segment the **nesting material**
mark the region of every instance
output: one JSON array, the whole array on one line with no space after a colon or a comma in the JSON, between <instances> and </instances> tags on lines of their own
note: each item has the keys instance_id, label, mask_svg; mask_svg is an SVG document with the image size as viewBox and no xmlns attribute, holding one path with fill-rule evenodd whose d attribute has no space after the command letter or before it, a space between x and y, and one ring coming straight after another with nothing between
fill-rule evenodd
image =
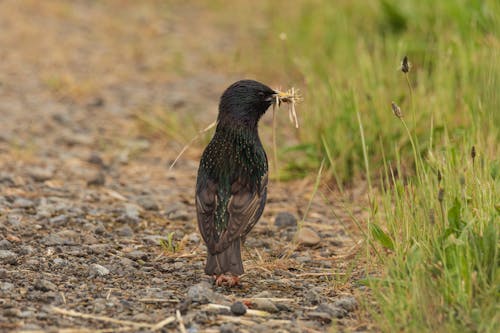
<instances>
[{"instance_id":1,"label":"nesting material","mask_svg":"<svg viewBox=\"0 0 500 333\"><path fill-rule=\"evenodd\" d=\"M275 101L272 108L280 107L282 102L288 104L289 119L295 126L297 129L299 126L298 119L295 107L296 104L303 100L298 90L293 87L285 92L279 91L281 90L276 90Z\"/></svg>"}]
</instances>

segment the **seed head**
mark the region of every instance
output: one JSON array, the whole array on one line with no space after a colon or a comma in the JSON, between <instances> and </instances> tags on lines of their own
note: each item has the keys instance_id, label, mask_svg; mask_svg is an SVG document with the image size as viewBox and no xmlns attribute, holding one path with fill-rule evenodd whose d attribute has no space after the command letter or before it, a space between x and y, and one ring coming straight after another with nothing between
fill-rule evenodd
<instances>
[{"instance_id":1,"label":"seed head","mask_svg":"<svg viewBox=\"0 0 500 333\"><path fill-rule=\"evenodd\" d=\"M435 223L435 213L434 209L431 208L429 211L429 220L431 225L434 225Z\"/></svg>"},{"instance_id":2,"label":"seed head","mask_svg":"<svg viewBox=\"0 0 500 333\"><path fill-rule=\"evenodd\" d=\"M399 118L402 118L403 116L402 112L399 106L393 101L392 103L391 101L391 105L394 115Z\"/></svg>"},{"instance_id":3,"label":"seed head","mask_svg":"<svg viewBox=\"0 0 500 333\"><path fill-rule=\"evenodd\" d=\"M401 63L401 71L404 73L408 73L410 71L411 65L409 61L408 62L408 57L405 55Z\"/></svg>"},{"instance_id":4,"label":"seed head","mask_svg":"<svg viewBox=\"0 0 500 333\"><path fill-rule=\"evenodd\" d=\"M444 198L444 189L442 188L440 188L438 194L438 200L441 204L443 202Z\"/></svg>"},{"instance_id":5,"label":"seed head","mask_svg":"<svg viewBox=\"0 0 500 333\"><path fill-rule=\"evenodd\" d=\"M442 179L442 175L440 170L438 170L437 175L438 183L440 183Z\"/></svg>"},{"instance_id":6,"label":"seed head","mask_svg":"<svg viewBox=\"0 0 500 333\"><path fill-rule=\"evenodd\" d=\"M473 161L474 161L474 160L476 156L476 151L475 146L472 146L471 151L471 157Z\"/></svg>"}]
</instances>

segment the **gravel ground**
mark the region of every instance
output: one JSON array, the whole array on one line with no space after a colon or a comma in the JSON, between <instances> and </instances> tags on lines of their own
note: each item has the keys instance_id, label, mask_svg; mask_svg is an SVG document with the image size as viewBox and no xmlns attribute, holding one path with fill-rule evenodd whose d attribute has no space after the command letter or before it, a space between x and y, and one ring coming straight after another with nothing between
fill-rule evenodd
<instances>
[{"instance_id":1,"label":"gravel ground","mask_svg":"<svg viewBox=\"0 0 500 333\"><path fill-rule=\"evenodd\" d=\"M1 42L0 66L0 331L84 332L111 331L220 332L326 332L334 322L340 331L367 331L370 327L363 322L358 301L367 291L357 282L364 274L352 261L360 247L348 217L333 217L330 208L319 198L313 200L307 219L299 229L297 220L304 215L312 190L314 178L291 182L270 184L268 205L262 219L251 234L244 250L245 273L241 286L233 289L217 288L203 272L206 249L197 231L193 196L199 148L192 148L170 172L168 167L182 145L177 141L146 131L137 114L147 115L158 107L177 115L190 114L203 126L214 120L218 95L234 78L208 70L199 51L212 52L213 35L220 37L222 49L228 45L226 37L214 31L180 23L199 16L201 8L179 7L173 15L156 7L128 2L126 7L116 2L28 2L2 1L0 5ZM160 75L162 69L180 54L184 55L188 70ZM200 32L205 43L182 42L178 39ZM351 197L355 197L364 189L355 189ZM336 202L335 209L349 203Z\"/></svg>"}]
</instances>

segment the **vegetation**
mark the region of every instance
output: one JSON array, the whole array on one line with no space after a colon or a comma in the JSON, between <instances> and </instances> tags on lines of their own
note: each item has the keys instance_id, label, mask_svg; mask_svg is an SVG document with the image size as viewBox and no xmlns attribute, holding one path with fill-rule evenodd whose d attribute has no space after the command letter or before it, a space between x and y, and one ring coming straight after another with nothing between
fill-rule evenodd
<instances>
[{"instance_id":1,"label":"vegetation","mask_svg":"<svg viewBox=\"0 0 500 333\"><path fill-rule=\"evenodd\" d=\"M231 15L227 15L227 2L215 1L207 4L218 24L226 27L240 41L234 54L218 54L207 58L214 67L267 82L284 84L301 88L305 102L297 107L301 129L293 132L290 125L279 126L280 179L304 176L324 167L340 192L364 179L369 185L369 218L360 227L368 245L364 262L371 262L366 271L374 272L367 281L377 308L370 314L380 330L390 332L500 332L500 227L500 95L497 90L500 85L500 3L494 0L476 1L457 0L443 1L358 1L298 0L300 1L232 2ZM278 121L288 122L287 117L278 117ZM156 118L146 123L155 124ZM406 56L409 62L401 63Z\"/></svg>"},{"instance_id":2,"label":"vegetation","mask_svg":"<svg viewBox=\"0 0 500 333\"><path fill-rule=\"evenodd\" d=\"M376 259L379 274L369 281L378 309L372 315L382 331L437 332L496 332L500 330L499 300L500 292L500 129L499 61L500 55L499 24L500 4L496 1L318 1L296 1L292 7L283 2L272 2L262 9L267 15L270 32L260 35L258 52L241 52L248 57L238 60L251 72L258 71L272 79L284 72L288 83L304 82L305 103L299 107L302 128L298 134L301 144L284 149L282 161L289 161L285 153L300 151L302 159L294 159L282 171L284 176L299 176L317 168L322 159L326 158L332 176L340 189L364 176L370 184L370 216L366 224L368 262ZM403 56L408 56L411 68L401 67Z\"/></svg>"}]
</instances>

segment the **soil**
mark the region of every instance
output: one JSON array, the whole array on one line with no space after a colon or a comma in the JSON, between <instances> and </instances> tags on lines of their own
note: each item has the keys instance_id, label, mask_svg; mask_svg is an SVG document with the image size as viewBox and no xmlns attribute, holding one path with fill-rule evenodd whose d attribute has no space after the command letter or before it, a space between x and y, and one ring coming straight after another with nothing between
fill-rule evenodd
<instances>
[{"instance_id":1,"label":"soil","mask_svg":"<svg viewBox=\"0 0 500 333\"><path fill-rule=\"evenodd\" d=\"M270 181L268 202L263 217L248 237L243 254L246 271L238 288L214 287L212 278L203 273L206 249L197 230L193 193L201 146L194 145L170 171L170 165L192 132L179 125L179 140L152 129L156 123L143 122L149 115L161 113L183 120L187 115L203 128L216 118L218 96L236 77L212 66L207 60L222 51L232 49L228 33L200 18L207 9L193 4L172 6L161 2L110 1L106 2L80 1L1 1L0 6L0 233L0 331L37 332L110 332L115 331L214 332L323 332L335 325L341 331L369 331L358 302L367 292L359 282L364 276L355 259L361 244L349 217L342 213L365 190L356 187L342 200L327 191L328 203L319 194L314 197L305 220L301 221L312 195L315 176L290 182ZM354 214L361 215L363 209L354 207Z\"/></svg>"}]
</instances>

